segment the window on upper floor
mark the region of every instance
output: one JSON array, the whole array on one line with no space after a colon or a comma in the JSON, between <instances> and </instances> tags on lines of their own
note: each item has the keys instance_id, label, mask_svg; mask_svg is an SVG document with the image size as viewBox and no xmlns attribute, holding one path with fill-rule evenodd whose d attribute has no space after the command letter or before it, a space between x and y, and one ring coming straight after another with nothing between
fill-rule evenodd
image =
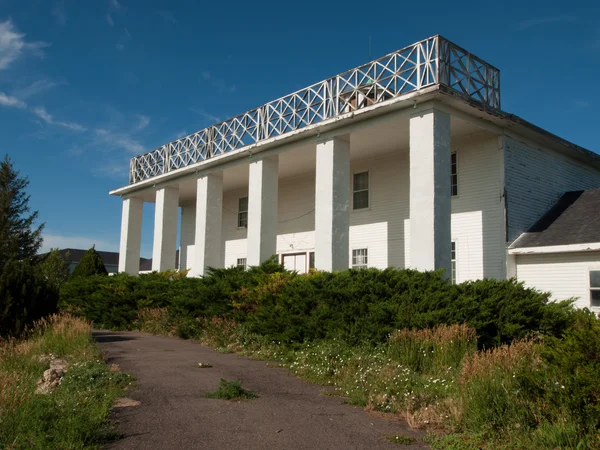
<instances>
[{"instance_id":1,"label":"window on upper floor","mask_svg":"<svg viewBox=\"0 0 600 450\"><path fill-rule=\"evenodd\" d=\"M458 194L458 185L457 162L457 153L452 151L451 156L451 196L457 196Z\"/></svg>"},{"instance_id":2,"label":"window on upper floor","mask_svg":"<svg viewBox=\"0 0 600 450\"><path fill-rule=\"evenodd\" d=\"M238 207L238 228L247 228L248 222L248 197L239 198Z\"/></svg>"},{"instance_id":3,"label":"window on upper floor","mask_svg":"<svg viewBox=\"0 0 600 450\"><path fill-rule=\"evenodd\" d=\"M352 269L362 269L368 267L368 248L363 248L361 249L352 249Z\"/></svg>"},{"instance_id":4,"label":"window on upper floor","mask_svg":"<svg viewBox=\"0 0 600 450\"><path fill-rule=\"evenodd\" d=\"M369 208L369 171L357 173L353 174L353 209L355 210Z\"/></svg>"},{"instance_id":5,"label":"window on upper floor","mask_svg":"<svg viewBox=\"0 0 600 450\"><path fill-rule=\"evenodd\" d=\"M600 307L600 270L591 270L590 273L590 307Z\"/></svg>"}]
</instances>

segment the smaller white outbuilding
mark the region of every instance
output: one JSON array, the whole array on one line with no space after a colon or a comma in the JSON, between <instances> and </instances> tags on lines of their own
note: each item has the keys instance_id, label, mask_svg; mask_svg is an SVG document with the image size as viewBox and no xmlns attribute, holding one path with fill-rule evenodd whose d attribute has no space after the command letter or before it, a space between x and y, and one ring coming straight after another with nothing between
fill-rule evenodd
<instances>
[{"instance_id":1,"label":"smaller white outbuilding","mask_svg":"<svg viewBox=\"0 0 600 450\"><path fill-rule=\"evenodd\" d=\"M544 215L526 232L513 242L508 251L514 258L517 279L540 290L551 292L553 300L562 300L576 297L576 306L582 308L586 307L600 313L600 188L592 190L567 192L563 194L553 207Z\"/></svg>"}]
</instances>

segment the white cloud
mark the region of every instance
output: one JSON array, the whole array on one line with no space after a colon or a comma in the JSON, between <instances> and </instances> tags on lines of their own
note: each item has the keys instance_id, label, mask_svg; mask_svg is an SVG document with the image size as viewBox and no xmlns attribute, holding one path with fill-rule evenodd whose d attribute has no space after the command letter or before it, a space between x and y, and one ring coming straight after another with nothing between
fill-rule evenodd
<instances>
[{"instance_id":1,"label":"white cloud","mask_svg":"<svg viewBox=\"0 0 600 450\"><path fill-rule=\"evenodd\" d=\"M55 234L47 233L49 234L44 233L43 238L43 244L41 248L41 253L48 252L52 248L58 248L63 249L67 248L88 249L95 245L96 250L105 251L119 251L119 244L115 241L109 241L87 236L72 236Z\"/></svg>"},{"instance_id":2,"label":"white cloud","mask_svg":"<svg viewBox=\"0 0 600 450\"><path fill-rule=\"evenodd\" d=\"M6 69L10 64L26 52L30 52L43 57L43 53L42 49L50 45L43 42L25 42L25 34L18 33L11 19L9 19L3 22L0 22L0 70Z\"/></svg>"},{"instance_id":3,"label":"white cloud","mask_svg":"<svg viewBox=\"0 0 600 450\"><path fill-rule=\"evenodd\" d=\"M564 22L572 22L578 19L577 17L568 15L561 15L563 16L542 17L538 17L521 21L517 25L517 29L522 31L530 29L530 28Z\"/></svg>"},{"instance_id":4,"label":"white cloud","mask_svg":"<svg viewBox=\"0 0 600 450\"><path fill-rule=\"evenodd\" d=\"M0 105L2 106L13 107L21 109L25 109L27 107L26 103L19 99L13 96L9 96L1 92L0 93Z\"/></svg>"},{"instance_id":5,"label":"white cloud","mask_svg":"<svg viewBox=\"0 0 600 450\"><path fill-rule=\"evenodd\" d=\"M204 109L195 107L189 107L189 110L197 114L201 115L204 119L208 121L212 124L216 123L221 122L221 118L218 116L216 116L205 111Z\"/></svg>"},{"instance_id":6,"label":"white cloud","mask_svg":"<svg viewBox=\"0 0 600 450\"><path fill-rule=\"evenodd\" d=\"M105 17L107 22L110 27L114 27L114 22L110 14L106 14L106 16Z\"/></svg>"},{"instance_id":7,"label":"white cloud","mask_svg":"<svg viewBox=\"0 0 600 450\"><path fill-rule=\"evenodd\" d=\"M60 126L75 131L81 132L86 130L86 128L79 124L72 122L59 121L55 121L52 115L43 107L39 107L33 108L33 113L38 117L48 124L53 125Z\"/></svg>"},{"instance_id":8,"label":"white cloud","mask_svg":"<svg viewBox=\"0 0 600 450\"><path fill-rule=\"evenodd\" d=\"M30 97L44 92L54 88L58 86L67 84L66 81L57 81L45 78L38 80L23 88L18 89L13 92L14 95L22 99L26 99Z\"/></svg>"},{"instance_id":9,"label":"white cloud","mask_svg":"<svg viewBox=\"0 0 600 450\"><path fill-rule=\"evenodd\" d=\"M67 20L67 16L65 7L64 0L61 0L55 4L52 10L52 13L55 18L57 25L62 26L66 24Z\"/></svg>"},{"instance_id":10,"label":"white cloud","mask_svg":"<svg viewBox=\"0 0 600 450\"><path fill-rule=\"evenodd\" d=\"M95 129L96 136L104 143L114 148L121 148L132 154L144 153L145 147L131 136L126 133L115 132L104 129Z\"/></svg>"},{"instance_id":11,"label":"white cloud","mask_svg":"<svg viewBox=\"0 0 600 450\"><path fill-rule=\"evenodd\" d=\"M147 116L138 114L137 116L139 121L135 129L136 131L140 131L144 129L148 126L150 122L150 118Z\"/></svg>"},{"instance_id":12,"label":"white cloud","mask_svg":"<svg viewBox=\"0 0 600 450\"><path fill-rule=\"evenodd\" d=\"M118 0L110 0L109 2L111 6L115 9L121 9L122 7Z\"/></svg>"}]
</instances>

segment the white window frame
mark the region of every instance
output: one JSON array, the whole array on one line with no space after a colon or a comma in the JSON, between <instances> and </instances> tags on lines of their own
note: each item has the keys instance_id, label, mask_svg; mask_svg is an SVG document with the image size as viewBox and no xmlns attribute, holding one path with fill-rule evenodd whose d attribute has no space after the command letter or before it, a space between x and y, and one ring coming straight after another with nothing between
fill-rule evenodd
<instances>
[{"instance_id":1,"label":"white window frame","mask_svg":"<svg viewBox=\"0 0 600 450\"><path fill-rule=\"evenodd\" d=\"M244 197L239 197L238 200L237 226L238 229L247 228L248 226L248 212L249 200L248 196ZM240 203L242 199L246 199L246 210L240 210ZM243 225L242 222L242 214L245 214L245 222Z\"/></svg>"},{"instance_id":2,"label":"white window frame","mask_svg":"<svg viewBox=\"0 0 600 450\"><path fill-rule=\"evenodd\" d=\"M352 269L364 269L369 267L368 247L365 247L361 248L354 248L352 249L351 264ZM360 257L364 258L364 260L362 264L355 264L355 258L357 258ZM360 255L356 254L355 256L355 252L361 252L364 251L364 255Z\"/></svg>"},{"instance_id":3,"label":"white window frame","mask_svg":"<svg viewBox=\"0 0 600 450\"><path fill-rule=\"evenodd\" d=\"M370 170L360 170L362 171L353 172L352 177L352 211L365 211L370 210L371 206L371 200L370 191L371 179ZM355 190L354 184L354 180L355 176L363 173L367 173L367 189ZM367 207L356 208L354 201L354 194L358 192L367 192Z\"/></svg>"},{"instance_id":4,"label":"white window frame","mask_svg":"<svg viewBox=\"0 0 600 450\"><path fill-rule=\"evenodd\" d=\"M458 187L459 182L458 179L458 151L452 151L451 154L450 166L451 170L451 181L450 185L451 193L451 197L458 197L459 192ZM454 163L452 162L452 158L454 158ZM456 179L456 183L454 183L454 179Z\"/></svg>"},{"instance_id":5,"label":"white window frame","mask_svg":"<svg viewBox=\"0 0 600 450\"><path fill-rule=\"evenodd\" d=\"M457 284L457 256L458 250L457 252L458 247L456 239L451 242L451 260L450 275L451 283L453 284Z\"/></svg>"},{"instance_id":6,"label":"white window frame","mask_svg":"<svg viewBox=\"0 0 600 450\"><path fill-rule=\"evenodd\" d=\"M600 274L600 268L591 268L588 270L589 292L589 300L590 308L592 308L595 310L600 309L600 303L596 305L592 305L592 292L600 292L600 286L596 287L597 286L592 286L591 276L592 272L599 272Z\"/></svg>"},{"instance_id":7,"label":"white window frame","mask_svg":"<svg viewBox=\"0 0 600 450\"><path fill-rule=\"evenodd\" d=\"M245 271L247 268L247 258L237 258L236 263L236 267L241 268L243 268Z\"/></svg>"}]
</instances>

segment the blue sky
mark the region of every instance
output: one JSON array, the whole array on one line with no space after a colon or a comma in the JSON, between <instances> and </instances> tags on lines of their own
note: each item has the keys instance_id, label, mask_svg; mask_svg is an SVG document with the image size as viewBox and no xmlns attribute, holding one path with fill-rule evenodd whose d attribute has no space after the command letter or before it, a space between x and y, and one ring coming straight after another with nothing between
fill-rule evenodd
<instances>
[{"instance_id":1,"label":"blue sky","mask_svg":"<svg viewBox=\"0 0 600 450\"><path fill-rule=\"evenodd\" d=\"M121 199L108 196L108 191L127 184L128 158L368 61L370 36L373 58L439 33L501 69L501 108L595 152L600 152L598 139L600 88L600 4L593 1L554 1L452 2L432 0L426 3L306 2L292 4L285 2L213 2L130 0L0 0L0 152L9 154L19 170L30 178L31 204L46 224L44 247L90 247L94 242L99 250L118 250L121 213ZM143 256L151 256L153 209L149 206L144 213Z\"/></svg>"}]
</instances>

